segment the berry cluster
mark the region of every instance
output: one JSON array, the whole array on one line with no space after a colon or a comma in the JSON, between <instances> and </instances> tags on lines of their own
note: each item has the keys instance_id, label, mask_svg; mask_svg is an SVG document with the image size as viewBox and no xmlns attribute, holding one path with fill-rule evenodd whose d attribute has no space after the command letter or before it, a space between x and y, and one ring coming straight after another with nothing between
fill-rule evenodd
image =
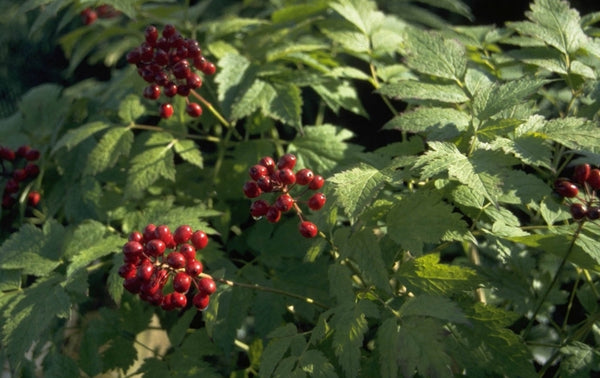
<instances>
[{"instance_id":1,"label":"berry cluster","mask_svg":"<svg viewBox=\"0 0 600 378\"><path fill-rule=\"evenodd\" d=\"M251 204L250 213L256 220L264 216L270 223L277 223L281 218L281 214L294 209L300 218L299 231L305 238L311 238L317 236L318 228L314 223L305 220L298 204L301 203L300 197L310 190L315 191L321 189L325 181L322 176L314 174L310 169L304 168L294 173L293 169L296 164L296 156L288 153L282 156L276 163L271 157L263 157L258 164L252 166L249 170L249 174L252 180L247 181L242 188L246 197L251 199L259 197L264 193L277 193L277 197L272 204L263 199L257 199ZM306 202L307 206L314 211L320 210L325 205L326 197L322 192L315 192ZM290 194L291 190L297 186L304 186L303 190L295 197Z\"/></svg>"},{"instance_id":2,"label":"berry cluster","mask_svg":"<svg viewBox=\"0 0 600 378\"><path fill-rule=\"evenodd\" d=\"M190 296L193 304L198 310L206 309L210 301L210 295L216 291L216 284L211 277L203 273L203 265L200 260L196 259L196 251L205 248L208 242L207 234L201 230L193 231L189 225L179 226L173 234L166 225L160 225L148 224L142 233L135 231L130 234L127 242L123 247L124 263L119 269L119 274L124 280L123 285L130 293L139 294L141 299L167 310L186 307ZM173 291L168 293L163 292L170 278ZM193 295L193 286L198 291Z\"/></svg>"},{"instance_id":3,"label":"berry cluster","mask_svg":"<svg viewBox=\"0 0 600 378\"><path fill-rule=\"evenodd\" d=\"M570 199L570 211L574 220L596 220L600 218L600 184L600 169L596 168L591 168L589 164L582 164L575 167L572 177L572 179L564 178L557 179L554 184L555 190L561 196Z\"/></svg>"},{"instance_id":4,"label":"berry cluster","mask_svg":"<svg viewBox=\"0 0 600 378\"><path fill-rule=\"evenodd\" d=\"M127 54L126 58L129 63L136 65L138 74L149 84L143 91L143 96L152 100L157 100L163 93L168 99L178 95L186 97L186 113L193 117L199 117L202 113L202 109L198 103L189 102L188 95L203 84L202 78L192 69L194 68L206 75L213 75L216 71L215 65L204 57L197 41L192 39L184 38L179 34L173 25L167 25L163 28L161 37L156 26L149 25L145 31L145 41ZM173 113L173 106L168 102L160 104L160 117L169 118Z\"/></svg>"},{"instance_id":5,"label":"berry cluster","mask_svg":"<svg viewBox=\"0 0 600 378\"><path fill-rule=\"evenodd\" d=\"M39 166L33 162L39 159L40 155L39 150L30 148L32 147L23 144L16 151L7 147L0 146L0 176L6 179L2 200L2 207L8 209L16 204L19 193L23 185L38 176L40 172ZM27 203L31 206L37 206L40 200L40 195L38 191L31 190L28 194L27 199Z\"/></svg>"},{"instance_id":6,"label":"berry cluster","mask_svg":"<svg viewBox=\"0 0 600 378\"><path fill-rule=\"evenodd\" d=\"M110 5L105 4L95 7L87 7L79 13L82 21L85 25L90 25L94 23L98 18L113 18L119 15L121 13Z\"/></svg>"}]
</instances>

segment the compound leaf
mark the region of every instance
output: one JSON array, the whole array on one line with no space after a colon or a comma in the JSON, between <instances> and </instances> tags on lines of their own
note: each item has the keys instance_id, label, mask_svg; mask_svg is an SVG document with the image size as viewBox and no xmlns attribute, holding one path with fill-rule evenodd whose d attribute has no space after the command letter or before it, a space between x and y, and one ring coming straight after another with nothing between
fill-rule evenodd
<instances>
[{"instance_id":1,"label":"compound leaf","mask_svg":"<svg viewBox=\"0 0 600 378\"><path fill-rule=\"evenodd\" d=\"M203 168L203 159L202 154L200 150L193 140L177 140L174 145L174 148L178 155L187 162L196 166L199 168Z\"/></svg>"},{"instance_id":2,"label":"compound leaf","mask_svg":"<svg viewBox=\"0 0 600 378\"><path fill-rule=\"evenodd\" d=\"M134 139L134 133L127 127L115 127L107 131L98 143L89 154L86 165L84 170L84 174L92 176L114 166L120 157L128 155Z\"/></svg>"},{"instance_id":3,"label":"compound leaf","mask_svg":"<svg viewBox=\"0 0 600 378\"><path fill-rule=\"evenodd\" d=\"M481 120L485 120L498 113L503 110L508 109L523 102L524 99L534 93L543 85L548 81L540 79L521 79L502 84L496 83L479 91L474 94L473 107L476 116Z\"/></svg>"},{"instance_id":4,"label":"compound leaf","mask_svg":"<svg viewBox=\"0 0 600 378\"><path fill-rule=\"evenodd\" d=\"M376 92L392 98L398 98L410 103L426 103L429 101L435 101L444 103L457 104L469 101L467 94L456 84L442 84L430 83L413 80L406 80L382 85Z\"/></svg>"},{"instance_id":5,"label":"compound leaf","mask_svg":"<svg viewBox=\"0 0 600 378\"><path fill-rule=\"evenodd\" d=\"M384 125L384 129L398 129L410 132L423 133L428 137L428 140L448 140L456 137L466 130L471 120L470 116L464 112L450 108L438 107L420 107L412 111L405 112L394 118Z\"/></svg>"},{"instance_id":6,"label":"compound leaf","mask_svg":"<svg viewBox=\"0 0 600 378\"><path fill-rule=\"evenodd\" d=\"M101 121L97 121L86 124L75 129L70 130L62 136L54 146L52 150L53 153L60 149L60 148L65 147L69 150L91 136L100 131L109 128L110 124Z\"/></svg>"}]
</instances>

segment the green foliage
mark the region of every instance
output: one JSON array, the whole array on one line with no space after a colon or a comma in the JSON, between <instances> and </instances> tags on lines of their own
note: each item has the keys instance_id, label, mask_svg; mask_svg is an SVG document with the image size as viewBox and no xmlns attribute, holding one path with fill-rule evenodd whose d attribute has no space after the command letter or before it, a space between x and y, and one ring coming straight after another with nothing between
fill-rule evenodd
<instances>
[{"instance_id":1,"label":"green foliage","mask_svg":"<svg viewBox=\"0 0 600 378\"><path fill-rule=\"evenodd\" d=\"M10 9L26 14L30 36L62 49L69 62L64 67L65 86L47 83L30 89L11 108L16 112L0 121L0 143L15 149L25 144L40 150L39 175L22 185L13 208L0 208L0 360L12 375L81 375L251 377L546 376L590 376L599 373L600 223L596 220L574 221L568 206L579 199L562 199L552 189L558 177L569 177L577 164L600 165L599 91L600 49L599 14L582 15L563 0L534 0L522 20L499 26L454 25L450 22L476 22L470 9L460 0L377 1L367 0L272 1L264 2L106 1L118 14L82 26L79 13L97 2L29 0ZM207 273L219 284L207 310L199 312L190 304L182 311L167 312L125 291L118 271L123 262L122 247L130 233L151 223L167 225L173 230L184 223L211 235L208 247L197 252ZM202 105L203 115L194 119L185 113L186 98L171 99L176 112L170 119L158 119L157 102L141 96L145 84L124 56L143 41L145 26L173 24L184 37L198 40L205 56L218 67L216 76L202 75L203 85L187 98ZM305 208L312 191L294 187L303 220L314 222L321 233L307 240L298 233L299 218L286 213L276 225L250 216L242 188L251 166L264 156L278 157L288 152L297 155L297 166L325 177L326 204L319 212ZM578 198L595 198L587 205L598 206L598 191L581 184ZM0 191L7 187L9 162L0 162ZM43 199L37 207L27 206L27 193L39 191ZM85 79L79 75L91 66L104 74Z\"/></svg>"}]
</instances>

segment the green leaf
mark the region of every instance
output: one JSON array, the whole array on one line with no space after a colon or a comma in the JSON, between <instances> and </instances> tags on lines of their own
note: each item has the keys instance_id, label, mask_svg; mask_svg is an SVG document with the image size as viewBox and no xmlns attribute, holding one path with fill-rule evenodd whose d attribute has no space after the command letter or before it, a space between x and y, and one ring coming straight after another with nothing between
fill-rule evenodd
<instances>
[{"instance_id":1,"label":"green leaf","mask_svg":"<svg viewBox=\"0 0 600 378\"><path fill-rule=\"evenodd\" d=\"M139 197L152 184L161 177L173 181L175 180L175 174L174 155L172 150L173 142L173 138L170 134L164 133L153 133L148 136L143 144L145 149L131 159L131 165L128 172L128 179L126 189L126 197Z\"/></svg>"},{"instance_id":2,"label":"green leaf","mask_svg":"<svg viewBox=\"0 0 600 378\"><path fill-rule=\"evenodd\" d=\"M347 267L337 264L331 264L328 270L329 291L331 296L335 298L338 303L350 303L354 301L354 293L350 271Z\"/></svg>"},{"instance_id":3,"label":"green leaf","mask_svg":"<svg viewBox=\"0 0 600 378\"><path fill-rule=\"evenodd\" d=\"M407 50L406 64L411 68L416 71L424 74L457 81L461 82L465 74L467 61L465 47L457 41L453 39L445 39L439 34L431 32L425 32L420 29L410 29L405 37L405 41Z\"/></svg>"},{"instance_id":4,"label":"green leaf","mask_svg":"<svg viewBox=\"0 0 600 378\"><path fill-rule=\"evenodd\" d=\"M440 263L440 258L439 254L428 254L404 263L397 272L397 278L408 287L409 291L426 293L432 295L443 295L447 296L473 290L477 288L481 281L474 270L465 267L455 266Z\"/></svg>"},{"instance_id":5,"label":"green leaf","mask_svg":"<svg viewBox=\"0 0 600 378\"><path fill-rule=\"evenodd\" d=\"M341 206L345 214L352 220L356 220L359 215L374 201L386 182L390 181L390 178L382 174L380 170L364 163L360 163L357 167L337 173L328 180L333 186L333 192L336 199L336 203Z\"/></svg>"},{"instance_id":6,"label":"green leaf","mask_svg":"<svg viewBox=\"0 0 600 378\"><path fill-rule=\"evenodd\" d=\"M537 135L525 135L511 139L499 137L491 143L494 148L500 148L506 153L512 154L518 158L524 163L528 165L544 167L552 170L551 162L552 156L552 146Z\"/></svg>"},{"instance_id":7,"label":"green leaf","mask_svg":"<svg viewBox=\"0 0 600 378\"><path fill-rule=\"evenodd\" d=\"M386 96L403 100L410 103L425 103L428 101L435 101L444 103L457 104L469 101L469 97L465 93L457 84L438 84L412 80L404 80L398 82L382 85L376 92Z\"/></svg>"},{"instance_id":8,"label":"green leaf","mask_svg":"<svg viewBox=\"0 0 600 378\"><path fill-rule=\"evenodd\" d=\"M317 25L322 33L332 40L335 43L340 45L349 53L355 55L368 52L371 46L369 36L358 30L352 25L350 25L342 20L337 20L328 18L319 23L318 21Z\"/></svg>"},{"instance_id":9,"label":"green leaf","mask_svg":"<svg viewBox=\"0 0 600 378\"><path fill-rule=\"evenodd\" d=\"M274 23L283 23L293 21L303 21L312 16L320 13L326 9L328 5L328 1L322 0L318 0L305 4L287 4L282 8L275 10L271 15L271 21Z\"/></svg>"},{"instance_id":10,"label":"green leaf","mask_svg":"<svg viewBox=\"0 0 600 378\"><path fill-rule=\"evenodd\" d=\"M259 372L261 376L267 377L271 376L278 364L286 353L290 346L293 338L297 333L296 326L288 322L287 324L270 333L268 336L271 339L264 350Z\"/></svg>"},{"instance_id":11,"label":"green leaf","mask_svg":"<svg viewBox=\"0 0 600 378\"><path fill-rule=\"evenodd\" d=\"M330 7L335 10L364 34L370 36L374 28L378 26L383 18L383 13L378 11L375 2L367 0L339 0L329 5Z\"/></svg>"},{"instance_id":12,"label":"green leaf","mask_svg":"<svg viewBox=\"0 0 600 378\"><path fill-rule=\"evenodd\" d=\"M496 83L493 85L475 93L473 101L473 108L476 116L481 120L485 120L502 111L510 108L523 102L524 99L533 94L548 81L540 79L521 79L502 84Z\"/></svg>"},{"instance_id":13,"label":"green leaf","mask_svg":"<svg viewBox=\"0 0 600 378\"><path fill-rule=\"evenodd\" d=\"M58 318L67 319L71 305L69 298L61 284L65 278L61 275L56 274L40 279L22 292L9 307L4 309L1 317L2 321L2 342L12 366L17 367L21 362L24 355L34 342L43 342L44 339L42 335L51 329L51 324Z\"/></svg>"},{"instance_id":14,"label":"green leaf","mask_svg":"<svg viewBox=\"0 0 600 378\"><path fill-rule=\"evenodd\" d=\"M118 273L120 266L123 265L123 255L120 253L114 253L112 260L112 267L109 272L106 284L106 288L110 296L116 304L120 304L124 290L123 283L123 279Z\"/></svg>"},{"instance_id":15,"label":"green leaf","mask_svg":"<svg viewBox=\"0 0 600 378\"><path fill-rule=\"evenodd\" d=\"M560 369L565 376L574 377L587 377L591 376L591 370L593 366L599 366L600 360L600 353L591 346L581 342L573 341L559 350L563 356L561 360Z\"/></svg>"},{"instance_id":16,"label":"green leaf","mask_svg":"<svg viewBox=\"0 0 600 378\"><path fill-rule=\"evenodd\" d=\"M459 324L469 324L469 321L457 303L446 297L441 296L421 295L417 295L416 297L410 298L402 305L398 311L402 317L409 317L413 316L418 317L429 317L438 319L444 321Z\"/></svg>"},{"instance_id":17,"label":"green leaf","mask_svg":"<svg viewBox=\"0 0 600 378\"><path fill-rule=\"evenodd\" d=\"M84 170L84 174L93 176L109 168L113 167L121 156L127 156L129 152L134 139L134 134L128 127L115 127L107 131L91 152L89 156Z\"/></svg>"},{"instance_id":18,"label":"green leaf","mask_svg":"<svg viewBox=\"0 0 600 378\"><path fill-rule=\"evenodd\" d=\"M584 118L568 117L554 119L547 121L545 125L539 132L543 135L570 148L578 150L585 149L596 153L600 152L600 128L596 122Z\"/></svg>"},{"instance_id":19,"label":"green leaf","mask_svg":"<svg viewBox=\"0 0 600 378\"><path fill-rule=\"evenodd\" d=\"M338 377L334 367L324 354L324 353L318 350L312 349L302 353L298 362L299 368L311 377L328 378L333 378Z\"/></svg>"},{"instance_id":20,"label":"green leaf","mask_svg":"<svg viewBox=\"0 0 600 378\"><path fill-rule=\"evenodd\" d=\"M276 119L284 123L300 129L302 128L301 119L301 114L302 100L300 88L294 84L284 83L274 83L271 85L274 90L273 97L268 100L268 103L263 105L263 110L267 115Z\"/></svg>"},{"instance_id":21,"label":"green leaf","mask_svg":"<svg viewBox=\"0 0 600 378\"><path fill-rule=\"evenodd\" d=\"M197 145L191 140L177 140L174 145L174 149L181 158L189 163L194 165L199 168L203 168L203 159L201 151Z\"/></svg>"},{"instance_id":22,"label":"green leaf","mask_svg":"<svg viewBox=\"0 0 600 378\"><path fill-rule=\"evenodd\" d=\"M384 125L384 129L398 129L410 132L419 133L425 133L429 140L446 140L455 138L465 131L469 125L471 118L467 113L450 108L436 107L420 107L412 111L403 113L395 117Z\"/></svg>"},{"instance_id":23,"label":"green leaf","mask_svg":"<svg viewBox=\"0 0 600 378\"><path fill-rule=\"evenodd\" d=\"M329 108L333 110L338 115L341 108L368 118L368 115L361 103L355 88L346 80L334 79L336 80L326 80L320 83L311 85L311 88L313 88L325 102Z\"/></svg>"},{"instance_id":24,"label":"green leaf","mask_svg":"<svg viewBox=\"0 0 600 378\"><path fill-rule=\"evenodd\" d=\"M268 104L271 99L275 96L275 90L264 81L256 79L244 94L232 105L231 116L234 119L240 119L250 115L261 106Z\"/></svg>"},{"instance_id":25,"label":"green leaf","mask_svg":"<svg viewBox=\"0 0 600 378\"><path fill-rule=\"evenodd\" d=\"M364 335L368 329L366 315L363 311L360 305L352 305L346 306L338 307L335 312L331 320L331 325L334 330L333 339L333 349L344 372L346 377L356 377L359 370L362 344Z\"/></svg>"},{"instance_id":26,"label":"green leaf","mask_svg":"<svg viewBox=\"0 0 600 378\"><path fill-rule=\"evenodd\" d=\"M379 359L380 371L382 375L382 378L394 378L398 377L398 367L397 358L399 351L399 346L400 342L399 337L399 329L396 318L392 317L383 321L377 330L376 341L376 352L378 353Z\"/></svg>"},{"instance_id":27,"label":"green leaf","mask_svg":"<svg viewBox=\"0 0 600 378\"><path fill-rule=\"evenodd\" d=\"M124 98L119 107L118 114L122 121L127 124L131 124L135 122L136 119L143 115L145 111L145 107L141 102L140 96L133 94L131 94Z\"/></svg>"},{"instance_id":28,"label":"green leaf","mask_svg":"<svg viewBox=\"0 0 600 378\"><path fill-rule=\"evenodd\" d=\"M70 130L62 136L52 149L52 154L58 150L63 147L65 147L69 150L94 134L102 130L109 128L110 124L100 121L88 123L75 129Z\"/></svg>"},{"instance_id":29,"label":"green leaf","mask_svg":"<svg viewBox=\"0 0 600 378\"><path fill-rule=\"evenodd\" d=\"M233 106L239 101L252 86L255 80L256 69L252 67L250 61L239 54L229 53L219 60L219 70L214 80L218 85L218 98L224 108L226 114L229 118L232 113Z\"/></svg>"}]
</instances>

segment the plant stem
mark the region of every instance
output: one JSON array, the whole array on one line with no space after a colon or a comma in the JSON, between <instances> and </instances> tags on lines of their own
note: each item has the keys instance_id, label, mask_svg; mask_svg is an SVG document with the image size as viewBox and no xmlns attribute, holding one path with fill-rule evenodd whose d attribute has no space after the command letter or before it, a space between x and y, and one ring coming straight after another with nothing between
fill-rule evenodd
<instances>
[{"instance_id":1,"label":"plant stem","mask_svg":"<svg viewBox=\"0 0 600 378\"><path fill-rule=\"evenodd\" d=\"M546 289L542 296L523 333L523 339L526 339L532 327L534 322L550 292L556 284L560 275L574 248L575 243L582 229L585 222L583 221L579 223L576 229L568 249L560 263L555 275L553 279Z\"/></svg>"},{"instance_id":2,"label":"plant stem","mask_svg":"<svg viewBox=\"0 0 600 378\"><path fill-rule=\"evenodd\" d=\"M213 106L212 104L194 90L191 90L190 93L191 94L204 104L204 105L226 128L231 128L232 126Z\"/></svg>"},{"instance_id":3,"label":"plant stem","mask_svg":"<svg viewBox=\"0 0 600 378\"><path fill-rule=\"evenodd\" d=\"M182 137L189 139L204 140L216 143L220 142L219 138L212 136L207 136L195 135L184 133L174 132L170 130L166 130L158 126L138 124L134 124L129 128L133 129L148 130L152 131L167 132L173 134L177 136Z\"/></svg>"},{"instance_id":4,"label":"plant stem","mask_svg":"<svg viewBox=\"0 0 600 378\"><path fill-rule=\"evenodd\" d=\"M326 305L309 297L304 296L294 293L274 288L263 286L256 284L249 284L231 281L223 278L219 278L213 277L215 281L225 284L231 287L235 287L235 286L266 292L282 295L292 298L298 299L303 301L314 305L326 310L330 307Z\"/></svg>"}]
</instances>

